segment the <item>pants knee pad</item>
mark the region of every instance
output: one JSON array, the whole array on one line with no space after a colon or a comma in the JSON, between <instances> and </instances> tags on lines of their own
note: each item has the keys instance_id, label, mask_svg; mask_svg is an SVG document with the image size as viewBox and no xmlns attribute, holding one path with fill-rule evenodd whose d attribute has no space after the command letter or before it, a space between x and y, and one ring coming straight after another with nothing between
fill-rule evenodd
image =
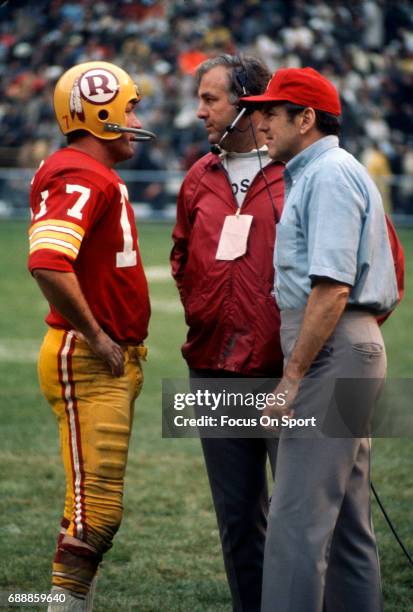
<instances>
[{"instance_id":1,"label":"pants knee pad","mask_svg":"<svg viewBox=\"0 0 413 612\"><path fill-rule=\"evenodd\" d=\"M82 537L78 537L73 521L69 521L65 518L64 525L67 534L84 542L95 549L98 553L103 554L112 547L113 539L118 530L121 523L123 511L122 506L111 506L107 505L93 506L90 504L87 508L87 522L82 525Z\"/></svg>"},{"instance_id":2,"label":"pants knee pad","mask_svg":"<svg viewBox=\"0 0 413 612\"><path fill-rule=\"evenodd\" d=\"M104 520L97 520L89 521L87 527L87 531L85 541L102 555L103 554L112 547L114 537L120 527L122 516L122 510L112 509L109 512L105 511Z\"/></svg>"}]
</instances>

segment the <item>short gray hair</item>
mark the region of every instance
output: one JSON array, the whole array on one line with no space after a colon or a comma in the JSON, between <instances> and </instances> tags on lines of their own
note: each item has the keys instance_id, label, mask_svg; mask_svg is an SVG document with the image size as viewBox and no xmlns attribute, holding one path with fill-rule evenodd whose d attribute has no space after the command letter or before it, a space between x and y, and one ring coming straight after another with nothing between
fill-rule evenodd
<instances>
[{"instance_id":1,"label":"short gray hair","mask_svg":"<svg viewBox=\"0 0 413 612\"><path fill-rule=\"evenodd\" d=\"M258 95L264 92L271 77L271 74L267 66L259 59L249 56L245 56L225 54L220 54L203 62L198 68L195 75L195 81L198 89L201 80L204 75L212 69L218 66L224 66L228 72L228 87L229 101L234 104L238 102L239 98L244 95ZM246 92L242 91L245 86Z\"/></svg>"}]
</instances>

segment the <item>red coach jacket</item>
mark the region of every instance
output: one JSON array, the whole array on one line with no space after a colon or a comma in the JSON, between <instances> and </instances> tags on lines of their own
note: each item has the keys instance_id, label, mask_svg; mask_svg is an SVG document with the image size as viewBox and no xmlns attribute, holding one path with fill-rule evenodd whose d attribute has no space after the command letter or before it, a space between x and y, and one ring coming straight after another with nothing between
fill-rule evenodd
<instances>
[{"instance_id":1,"label":"red coach jacket","mask_svg":"<svg viewBox=\"0 0 413 612\"><path fill-rule=\"evenodd\" d=\"M181 350L190 368L197 369L216 369L239 373L246 376L280 376L282 369L282 355L279 336L280 318L279 311L272 294L274 277L273 258L275 235L275 221L281 214L283 199L283 163L271 162L264 170L275 205L274 209L263 177L260 171L251 184L245 197L241 212L253 216L246 255L232 261L217 261L216 254L219 240L225 217L236 213L237 205L227 174L218 156L209 153L195 163L186 176L179 194L177 208L177 220L173 233L174 246L171 253L172 274L176 282L185 311L186 322L189 327L187 339Z\"/></svg>"},{"instance_id":2,"label":"red coach jacket","mask_svg":"<svg viewBox=\"0 0 413 612\"><path fill-rule=\"evenodd\" d=\"M398 300L397 304L400 302L404 295L404 286L405 264L404 251L394 226L390 218L386 215L386 221L390 245L392 253L395 269L398 291ZM391 311L383 315L376 316L379 325L382 325L387 318L391 315L393 311Z\"/></svg>"}]
</instances>

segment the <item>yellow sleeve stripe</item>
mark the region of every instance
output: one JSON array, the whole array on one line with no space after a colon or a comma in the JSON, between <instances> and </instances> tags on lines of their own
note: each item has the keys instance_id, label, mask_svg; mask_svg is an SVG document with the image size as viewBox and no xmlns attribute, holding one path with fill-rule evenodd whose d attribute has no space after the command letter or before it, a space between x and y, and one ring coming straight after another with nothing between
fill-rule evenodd
<instances>
[{"instance_id":1,"label":"yellow sleeve stripe","mask_svg":"<svg viewBox=\"0 0 413 612\"><path fill-rule=\"evenodd\" d=\"M30 256L34 253L39 250L43 250L45 249L55 251L62 253L66 255L71 259L75 260L76 258L75 254L69 249L65 247L60 245L56 245L48 243L40 243L30 249Z\"/></svg>"},{"instance_id":2,"label":"yellow sleeve stripe","mask_svg":"<svg viewBox=\"0 0 413 612\"><path fill-rule=\"evenodd\" d=\"M75 247L78 252L82 239L82 237L77 234L75 235L72 234L72 229L66 232L54 231L38 228L31 236L29 240L31 245L35 242L51 240L57 240L63 243L69 243Z\"/></svg>"},{"instance_id":3,"label":"yellow sleeve stripe","mask_svg":"<svg viewBox=\"0 0 413 612\"><path fill-rule=\"evenodd\" d=\"M35 231L39 229L43 229L49 225L49 229L54 229L60 231L65 231L61 228L65 228L73 231L78 234L82 237L84 236L85 230L80 226L74 223L69 222L56 219L50 219L48 220L40 221L32 225L29 230L29 236L31 236Z\"/></svg>"},{"instance_id":4,"label":"yellow sleeve stripe","mask_svg":"<svg viewBox=\"0 0 413 612\"><path fill-rule=\"evenodd\" d=\"M30 254L36 250L43 248L55 250L60 250L60 248L64 248L66 252L70 253L74 260L78 254L79 249L73 245L69 242L62 240L54 238L46 237L48 238L40 238L37 240L31 241L30 248Z\"/></svg>"},{"instance_id":5,"label":"yellow sleeve stripe","mask_svg":"<svg viewBox=\"0 0 413 612\"><path fill-rule=\"evenodd\" d=\"M33 228L30 233L30 237L32 237L36 234L46 232L56 232L73 236L75 238L80 242L83 238L84 232L81 233L71 228L60 226L53 224L46 224L48 225L43 225L39 227Z\"/></svg>"}]
</instances>

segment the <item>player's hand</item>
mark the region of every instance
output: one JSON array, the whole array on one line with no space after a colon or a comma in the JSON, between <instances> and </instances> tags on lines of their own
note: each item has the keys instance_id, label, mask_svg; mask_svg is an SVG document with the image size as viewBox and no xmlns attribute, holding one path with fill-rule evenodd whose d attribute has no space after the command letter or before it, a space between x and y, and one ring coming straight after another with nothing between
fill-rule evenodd
<instances>
[{"instance_id":1,"label":"player's hand","mask_svg":"<svg viewBox=\"0 0 413 612\"><path fill-rule=\"evenodd\" d=\"M297 395L300 383L300 380L293 380L283 377L273 392L276 397L282 397L284 398L282 402L278 401L273 405L267 405L264 409L262 415L272 419L280 421L283 416L291 418L295 415L292 406ZM270 425L264 427L267 429L278 431L280 427L274 427Z\"/></svg>"},{"instance_id":2,"label":"player's hand","mask_svg":"<svg viewBox=\"0 0 413 612\"><path fill-rule=\"evenodd\" d=\"M101 329L97 333L92 336L87 337L83 337L89 345L92 351L106 363L114 376L119 377L124 374L124 356L122 348L115 342Z\"/></svg>"}]
</instances>

